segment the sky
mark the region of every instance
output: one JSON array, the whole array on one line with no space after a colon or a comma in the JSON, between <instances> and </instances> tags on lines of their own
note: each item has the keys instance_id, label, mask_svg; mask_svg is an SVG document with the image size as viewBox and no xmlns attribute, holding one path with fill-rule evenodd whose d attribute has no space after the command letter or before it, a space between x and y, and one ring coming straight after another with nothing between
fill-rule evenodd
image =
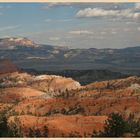
<instances>
[{"instance_id":1,"label":"sky","mask_svg":"<svg viewBox=\"0 0 140 140\"><path fill-rule=\"evenodd\" d=\"M52 45L63 46L71 48L122 48L129 47L140 46L140 3L78 3L18 3L0 3L0 38L11 37L27 37L35 42L39 44L48 44Z\"/></svg>"}]
</instances>

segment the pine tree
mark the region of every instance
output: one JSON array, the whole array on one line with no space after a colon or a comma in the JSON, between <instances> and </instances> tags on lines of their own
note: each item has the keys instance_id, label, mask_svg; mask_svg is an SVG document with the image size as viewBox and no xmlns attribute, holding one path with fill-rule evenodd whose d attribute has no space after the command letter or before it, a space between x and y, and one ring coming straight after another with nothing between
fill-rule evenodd
<instances>
[{"instance_id":1,"label":"pine tree","mask_svg":"<svg viewBox=\"0 0 140 140\"><path fill-rule=\"evenodd\" d=\"M121 137L125 131L125 122L121 115L117 113L113 113L111 114L110 114L108 119L105 123L105 126L104 131L102 135L106 137Z\"/></svg>"}]
</instances>

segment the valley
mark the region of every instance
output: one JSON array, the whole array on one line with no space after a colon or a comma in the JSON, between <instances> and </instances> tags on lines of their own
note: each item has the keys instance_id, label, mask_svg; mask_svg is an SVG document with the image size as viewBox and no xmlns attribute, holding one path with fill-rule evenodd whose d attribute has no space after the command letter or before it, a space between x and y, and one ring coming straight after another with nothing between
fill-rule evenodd
<instances>
[{"instance_id":1,"label":"valley","mask_svg":"<svg viewBox=\"0 0 140 140\"><path fill-rule=\"evenodd\" d=\"M138 61L140 51L139 47L113 50L106 49L102 50L96 49L79 49L71 50L67 48L41 45L36 44L26 38L16 38L1 40L3 47L0 46L0 52L1 56L0 63L0 136L3 137L77 137L140 137L140 87L139 66ZM117 124L115 129L115 133L112 133L113 130L108 128L112 124L108 124L110 119L114 119L115 123L119 120L123 122L122 124ZM86 69L89 64L95 67L92 69ZM133 67L132 71L129 67ZM121 67L122 64L126 67Z\"/></svg>"}]
</instances>

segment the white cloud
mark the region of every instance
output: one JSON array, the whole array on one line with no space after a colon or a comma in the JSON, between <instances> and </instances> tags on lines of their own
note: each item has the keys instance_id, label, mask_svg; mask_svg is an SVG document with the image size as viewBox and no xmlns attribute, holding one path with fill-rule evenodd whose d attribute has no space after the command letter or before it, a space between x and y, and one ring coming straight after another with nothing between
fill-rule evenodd
<instances>
[{"instance_id":1,"label":"white cloud","mask_svg":"<svg viewBox=\"0 0 140 140\"><path fill-rule=\"evenodd\" d=\"M49 40L52 41L57 41L61 39L58 37L50 37Z\"/></svg>"},{"instance_id":2,"label":"white cloud","mask_svg":"<svg viewBox=\"0 0 140 140\"><path fill-rule=\"evenodd\" d=\"M45 19L45 22L51 22L53 20L49 19Z\"/></svg>"},{"instance_id":3,"label":"white cloud","mask_svg":"<svg viewBox=\"0 0 140 140\"><path fill-rule=\"evenodd\" d=\"M7 5L6 8L8 9L13 7L11 5Z\"/></svg>"},{"instance_id":4,"label":"white cloud","mask_svg":"<svg viewBox=\"0 0 140 140\"><path fill-rule=\"evenodd\" d=\"M8 26L0 27L0 31L4 31L11 30L15 29L19 27L19 25L14 25L16 26Z\"/></svg>"},{"instance_id":5,"label":"white cloud","mask_svg":"<svg viewBox=\"0 0 140 140\"><path fill-rule=\"evenodd\" d=\"M135 10L136 9L125 9L113 10L115 9L111 10L109 9L95 8L86 8L82 10L79 10L76 14L77 17L106 17L121 18L127 18L136 19L140 18L140 12Z\"/></svg>"},{"instance_id":6,"label":"white cloud","mask_svg":"<svg viewBox=\"0 0 140 140\"><path fill-rule=\"evenodd\" d=\"M47 4L50 6L67 6L73 4L69 2L52 2Z\"/></svg>"},{"instance_id":7,"label":"white cloud","mask_svg":"<svg viewBox=\"0 0 140 140\"><path fill-rule=\"evenodd\" d=\"M140 9L140 3L136 3L135 6L136 9Z\"/></svg>"},{"instance_id":8,"label":"white cloud","mask_svg":"<svg viewBox=\"0 0 140 140\"><path fill-rule=\"evenodd\" d=\"M71 34L80 35L86 35L95 34L93 32L86 30L76 30L68 32Z\"/></svg>"},{"instance_id":9,"label":"white cloud","mask_svg":"<svg viewBox=\"0 0 140 140\"><path fill-rule=\"evenodd\" d=\"M131 28L124 28L123 30L126 32L131 31Z\"/></svg>"},{"instance_id":10,"label":"white cloud","mask_svg":"<svg viewBox=\"0 0 140 140\"><path fill-rule=\"evenodd\" d=\"M111 34L117 34L117 32L116 31L112 31Z\"/></svg>"},{"instance_id":11,"label":"white cloud","mask_svg":"<svg viewBox=\"0 0 140 140\"><path fill-rule=\"evenodd\" d=\"M46 23L51 22L55 22L53 23L60 22L68 22L73 20L71 19L52 19L54 20L50 19L45 19L45 22L48 22Z\"/></svg>"},{"instance_id":12,"label":"white cloud","mask_svg":"<svg viewBox=\"0 0 140 140\"><path fill-rule=\"evenodd\" d=\"M83 2L74 3L76 2L50 2L46 4L44 4L43 9L47 9L53 7L63 7L61 6L65 7L63 6L72 7L77 7L78 9L81 8L88 8L86 7L96 8L94 7L109 9L125 9L129 6L128 5L127 3L106 3L102 2L104 3L100 3L96 2L98 3L87 2L81 3Z\"/></svg>"},{"instance_id":13,"label":"white cloud","mask_svg":"<svg viewBox=\"0 0 140 140\"><path fill-rule=\"evenodd\" d=\"M0 9L8 9L12 7L9 5L6 6L0 5ZM2 11L1 13L0 11L0 15L3 15Z\"/></svg>"},{"instance_id":14,"label":"white cloud","mask_svg":"<svg viewBox=\"0 0 140 140\"><path fill-rule=\"evenodd\" d=\"M46 4L43 6L43 9L47 10L48 8L62 6L71 6L72 4L73 3L65 2L50 2Z\"/></svg>"},{"instance_id":15,"label":"white cloud","mask_svg":"<svg viewBox=\"0 0 140 140\"><path fill-rule=\"evenodd\" d=\"M11 5L7 5L7 6L0 5L0 9L8 9L12 7Z\"/></svg>"},{"instance_id":16,"label":"white cloud","mask_svg":"<svg viewBox=\"0 0 140 140\"><path fill-rule=\"evenodd\" d=\"M102 35L106 34L106 32L102 31L101 33Z\"/></svg>"},{"instance_id":17,"label":"white cloud","mask_svg":"<svg viewBox=\"0 0 140 140\"><path fill-rule=\"evenodd\" d=\"M56 22L68 22L73 20L71 19L58 19L60 20L56 20Z\"/></svg>"},{"instance_id":18,"label":"white cloud","mask_svg":"<svg viewBox=\"0 0 140 140\"><path fill-rule=\"evenodd\" d=\"M137 30L140 31L140 27L138 27Z\"/></svg>"}]
</instances>

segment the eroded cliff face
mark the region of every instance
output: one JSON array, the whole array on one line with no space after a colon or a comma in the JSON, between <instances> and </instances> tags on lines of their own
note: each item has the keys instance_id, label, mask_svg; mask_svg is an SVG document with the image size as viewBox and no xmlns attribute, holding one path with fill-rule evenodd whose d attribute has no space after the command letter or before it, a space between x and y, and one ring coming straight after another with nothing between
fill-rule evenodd
<instances>
[{"instance_id":1,"label":"eroded cliff face","mask_svg":"<svg viewBox=\"0 0 140 140\"><path fill-rule=\"evenodd\" d=\"M68 90L77 89L81 87L79 82L76 81L71 78L66 78L61 76L51 75L46 75L34 76L30 75L27 73L14 72L12 73L11 73L0 75L0 86L3 87L31 87L38 90L47 92L48 91L63 91Z\"/></svg>"},{"instance_id":2,"label":"eroded cliff face","mask_svg":"<svg viewBox=\"0 0 140 140\"><path fill-rule=\"evenodd\" d=\"M81 86L78 82L70 78L66 78L61 76L51 75L41 75L37 76L26 73L16 72L4 74L0 74L0 112L5 114L8 120L7 124L10 130L14 132L14 125L18 131L14 133L20 133L20 136L29 137L38 133L39 136L58 137L70 137L74 136L81 137L91 137L94 130L96 131L103 130L105 121L110 113L116 112L120 113L124 118L128 118L130 114L134 114L134 119L137 120L140 118L140 77L130 77L122 79L98 82L95 82L85 86Z\"/></svg>"},{"instance_id":3,"label":"eroded cliff face","mask_svg":"<svg viewBox=\"0 0 140 140\"><path fill-rule=\"evenodd\" d=\"M24 136L30 136L30 130L36 131L38 129L42 131L40 131L41 135L42 135L46 133L44 128L47 126L48 132L47 136L50 137L64 137L75 136L79 134L79 137L83 137L87 135L88 136L93 133L94 130L98 131L103 129L103 127L104 123L107 118L106 116L90 116L72 115L68 116L62 115L58 114L60 115L55 115L48 117L39 117L27 115L22 115L17 117L13 116L8 119L8 124L11 129L13 129L11 124L15 124L23 129L22 134Z\"/></svg>"}]
</instances>

